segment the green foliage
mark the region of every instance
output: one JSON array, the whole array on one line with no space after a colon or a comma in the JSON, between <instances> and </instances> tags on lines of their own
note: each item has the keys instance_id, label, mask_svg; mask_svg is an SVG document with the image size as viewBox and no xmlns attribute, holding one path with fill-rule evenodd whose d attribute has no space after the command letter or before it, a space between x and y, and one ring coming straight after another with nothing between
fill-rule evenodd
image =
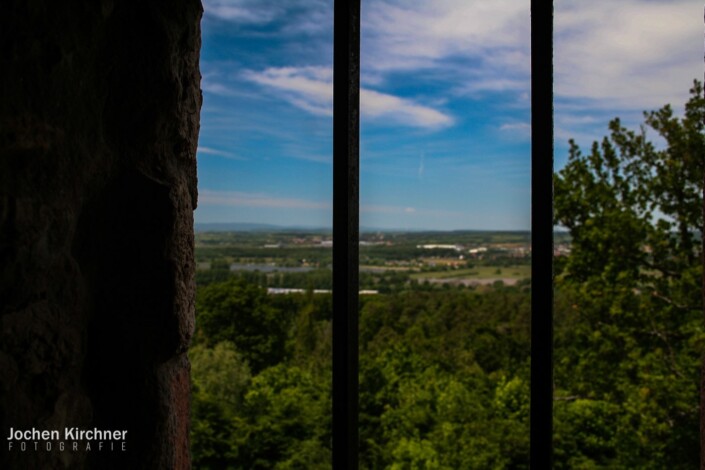
<instances>
[{"instance_id":1,"label":"green foliage","mask_svg":"<svg viewBox=\"0 0 705 470\"><path fill-rule=\"evenodd\" d=\"M702 85L695 81L683 118L675 117L670 106L645 114L645 126L638 132L625 129L617 118L609 124L610 136L593 145L590 155L584 155L572 141L568 164L555 177L555 221L571 230L572 250L557 277L556 340L556 454L557 468L693 468L698 463L698 390L702 329L701 259L702 197L705 104ZM658 147L647 140L647 128L657 132L664 145Z\"/></svg>"},{"instance_id":2,"label":"green foliage","mask_svg":"<svg viewBox=\"0 0 705 470\"><path fill-rule=\"evenodd\" d=\"M220 342L213 349L200 345L192 347L189 353L192 373L192 404L191 421L192 459L195 468L229 468L228 464L234 455L230 446L236 435L235 419L251 378L249 368L232 343Z\"/></svg>"},{"instance_id":3,"label":"green foliage","mask_svg":"<svg viewBox=\"0 0 705 470\"><path fill-rule=\"evenodd\" d=\"M198 291L196 300L197 324L198 330L196 340L211 346L223 341L230 341L236 346L255 373L268 366L277 364L283 360L288 324L288 319L271 305L265 290L255 285L247 283L241 279L233 278L223 283L211 284Z\"/></svg>"},{"instance_id":4,"label":"green foliage","mask_svg":"<svg viewBox=\"0 0 705 470\"><path fill-rule=\"evenodd\" d=\"M197 285L202 286L213 283L226 281L232 274L229 263L224 260L219 258L220 259L214 259L208 264L206 264L207 269L197 269L196 274L196 281Z\"/></svg>"},{"instance_id":5,"label":"green foliage","mask_svg":"<svg viewBox=\"0 0 705 470\"><path fill-rule=\"evenodd\" d=\"M281 364L264 370L253 378L247 365L231 343L221 342L211 349L203 345L194 346L190 352L192 367L192 455L195 468L223 469L228 468L276 468L280 469L299 468L328 468L330 460L330 383L298 368Z\"/></svg>"},{"instance_id":6,"label":"green foliage","mask_svg":"<svg viewBox=\"0 0 705 470\"><path fill-rule=\"evenodd\" d=\"M234 440L238 449L237 467L250 469L263 468L289 469L298 468L330 468L330 382L316 381L312 374L301 369L280 364L264 371L252 380L252 384L245 396L243 406L237 424L237 434Z\"/></svg>"},{"instance_id":7,"label":"green foliage","mask_svg":"<svg viewBox=\"0 0 705 470\"><path fill-rule=\"evenodd\" d=\"M603 468L613 466L618 446L617 437L620 409L618 405L606 401L583 399L578 399L571 401L558 401L554 407L556 428L554 432L555 438L554 442L556 467L569 469L576 468Z\"/></svg>"},{"instance_id":8,"label":"green foliage","mask_svg":"<svg viewBox=\"0 0 705 470\"><path fill-rule=\"evenodd\" d=\"M194 392L199 397L205 400L219 403L229 410L236 409L241 403L244 392L249 384L251 377L248 365L232 343L226 342L220 342L211 349L199 344L190 349L189 354L194 379L193 382Z\"/></svg>"},{"instance_id":9,"label":"green foliage","mask_svg":"<svg viewBox=\"0 0 705 470\"><path fill-rule=\"evenodd\" d=\"M463 291L405 293L392 296L379 296L365 301L361 311L361 348L360 383L361 456L363 468L525 468L528 461L528 413L529 397L527 381L528 345L528 306L526 293L518 289L501 289L483 293ZM497 356L491 371L480 365L475 355L487 345L493 352L483 352L484 357ZM491 334L494 342L490 344L479 339ZM508 383L505 374L510 374L516 378ZM507 368L503 374L496 373L503 367Z\"/></svg>"},{"instance_id":10,"label":"green foliage","mask_svg":"<svg viewBox=\"0 0 705 470\"><path fill-rule=\"evenodd\" d=\"M361 468L523 468L528 456L527 384L529 303L527 293L521 289L503 288L482 293L464 290L413 292L363 297L361 312ZM195 468L330 468L330 330L332 314L330 296L307 294L262 297L258 287L233 279L199 289L199 319L204 311L212 313L234 303L227 298L237 295L250 308L276 311L286 328L283 359L276 365L250 371L247 362L254 356L232 342L218 343L208 335L234 334L223 317L220 328L205 328L199 323L199 342L191 349L193 386L192 442ZM475 350L484 358L482 364L475 360ZM516 374L524 378L511 381Z\"/></svg>"}]
</instances>

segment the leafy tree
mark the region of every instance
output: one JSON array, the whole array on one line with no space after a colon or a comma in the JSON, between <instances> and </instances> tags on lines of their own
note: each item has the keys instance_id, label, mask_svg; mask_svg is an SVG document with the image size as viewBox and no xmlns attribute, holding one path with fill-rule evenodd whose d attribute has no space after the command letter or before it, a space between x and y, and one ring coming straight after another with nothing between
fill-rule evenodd
<instances>
[{"instance_id":1,"label":"leafy tree","mask_svg":"<svg viewBox=\"0 0 705 470\"><path fill-rule=\"evenodd\" d=\"M236 468L256 469L261 468L292 469L305 468L309 469L330 468L331 457L330 440L330 382L317 380L312 374L297 367L280 364L265 370L252 380L251 386L245 395L242 410L235 422L236 431L233 445L237 449Z\"/></svg>"},{"instance_id":2,"label":"leafy tree","mask_svg":"<svg viewBox=\"0 0 705 470\"><path fill-rule=\"evenodd\" d=\"M198 290L196 299L197 329L196 341L201 341L211 346L223 341L231 341L242 354L253 372L257 373L265 367L277 364L283 360L289 319L271 305L265 289L238 278L233 278L225 282L209 285Z\"/></svg>"},{"instance_id":3,"label":"leafy tree","mask_svg":"<svg viewBox=\"0 0 705 470\"><path fill-rule=\"evenodd\" d=\"M212 348L208 348L203 345L196 345L190 349L189 354L191 364L193 385L197 396L222 404L229 409L236 409L241 405L242 399L251 379L251 375L248 365L232 343L225 341L217 344Z\"/></svg>"},{"instance_id":4,"label":"leafy tree","mask_svg":"<svg viewBox=\"0 0 705 470\"><path fill-rule=\"evenodd\" d=\"M193 346L189 352L191 362L192 394L191 432L193 465L197 468L211 468L215 469L228 468L234 456L232 446L236 433L234 418L236 417L251 379L249 368L232 343L220 342L213 349L200 345Z\"/></svg>"},{"instance_id":5,"label":"leafy tree","mask_svg":"<svg viewBox=\"0 0 705 470\"><path fill-rule=\"evenodd\" d=\"M556 379L557 383L556 428L556 452L558 468L596 468L606 466L625 468L691 468L697 464L699 358L703 350L697 346L702 336L701 256L703 156L705 152L705 103L702 84L695 81L682 118L675 116L670 105L645 114L645 123L638 132L624 128L618 118L609 123L610 135L592 146L588 156L571 140L568 164L554 176L555 221L570 231L573 250L567 259L558 263L557 292ZM658 145L648 141L648 130L658 135Z\"/></svg>"}]
</instances>

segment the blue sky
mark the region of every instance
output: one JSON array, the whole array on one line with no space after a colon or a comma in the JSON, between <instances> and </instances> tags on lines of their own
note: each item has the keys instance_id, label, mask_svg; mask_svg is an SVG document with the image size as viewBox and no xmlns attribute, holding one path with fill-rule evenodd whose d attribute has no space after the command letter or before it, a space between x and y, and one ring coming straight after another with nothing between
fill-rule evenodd
<instances>
[{"instance_id":1,"label":"blue sky","mask_svg":"<svg viewBox=\"0 0 705 470\"><path fill-rule=\"evenodd\" d=\"M363 0L361 68L361 226L394 229L474 229L527 230L530 225L530 26L528 0ZM198 154L199 206L195 214L196 222L245 222L324 227L332 224L332 0L204 0L201 60L203 100ZM671 102L680 111L693 79L703 77L703 5L693 1L616 0L554 1L555 6L555 160L557 170L565 163L569 137L585 147L605 134L608 121L618 115L627 125L638 126L643 112Z\"/></svg>"}]
</instances>

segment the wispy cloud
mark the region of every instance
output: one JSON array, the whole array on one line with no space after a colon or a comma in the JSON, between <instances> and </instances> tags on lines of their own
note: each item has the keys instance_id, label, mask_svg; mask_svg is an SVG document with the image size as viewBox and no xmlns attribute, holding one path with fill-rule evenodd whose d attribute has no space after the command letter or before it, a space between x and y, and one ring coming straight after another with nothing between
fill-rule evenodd
<instances>
[{"instance_id":1,"label":"wispy cloud","mask_svg":"<svg viewBox=\"0 0 705 470\"><path fill-rule=\"evenodd\" d=\"M210 80L207 80L204 78L201 83L201 87L204 92L211 93L216 95L227 96L232 96L236 94L232 90L232 89L221 83L214 82Z\"/></svg>"},{"instance_id":2,"label":"wispy cloud","mask_svg":"<svg viewBox=\"0 0 705 470\"><path fill-rule=\"evenodd\" d=\"M521 122L510 122L512 123L507 123L503 124L500 126L500 130L505 131L514 131L519 130L526 131L531 129L531 125L529 123Z\"/></svg>"},{"instance_id":3,"label":"wispy cloud","mask_svg":"<svg viewBox=\"0 0 705 470\"><path fill-rule=\"evenodd\" d=\"M651 109L669 102L676 104L682 102L693 79L702 77L702 27L702 6L687 0L673 0L666 2L642 0L594 0L589 2L563 1L556 3L555 18L555 60L556 68L555 89L557 98L582 98L591 100L589 106L595 108Z\"/></svg>"},{"instance_id":4,"label":"wispy cloud","mask_svg":"<svg viewBox=\"0 0 705 470\"><path fill-rule=\"evenodd\" d=\"M333 99L332 84L332 71L329 67L311 66L302 67L271 67L260 72L247 71L242 74L246 79L271 89L294 106L316 115L332 116ZM368 89L360 89L360 107L363 116L373 120L381 120L407 126L426 128L437 128L452 125L454 121L452 117L431 107L420 104L412 100Z\"/></svg>"},{"instance_id":5,"label":"wispy cloud","mask_svg":"<svg viewBox=\"0 0 705 470\"><path fill-rule=\"evenodd\" d=\"M702 7L689 0L654 1L650 0L595 0L588 2L561 0L555 5L555 88L557 98L591 99L584 107L614 109L651 109L668 102L682 102L693 79L702 77ZM371 0L363 10L363 83L383 84L401 72L428 74L434 79L454 81L453 90L456 94L478 95L487 92L526 92L529 86L530 68L530 29L529 2L510 0L436 0L432 2L421 0Z\"/></svg>"},{"instance_id":6,"label":"wispy cloud","mask_svg":"<svg viewBox=\"0 0 705 470\"><path fill-rule=\"evenodd\" d=\"M332 84L332 69L328 67L316 66L306 66L302 67L270 67L260 72L252 71L244 71L243 78L267 87L276 92L284 99L297 107L316 115L332 116L332 99L333 95Z\"/></svg>"},{"instance_id":7,"label":"wispy cloud","mask_svg":"<svg viewBox=\"0 0 705 470\"><path fill-rule=\"evenodd\" d=\"M208 147L199 146L197 149L197 154L204 154L213 155L225 158L236 160L246 160L245 158L236 155L230 152L220 150Z\"/></svg>"},{"instance_id":8,"label":"wispy cloud","mask_svg":"<svg viewBox=\"0 0 705 470\"><path fill-rule=\"evenodd\" d=\"M509 91L526 93L526 98L528 98L528 92L530 89L530 80L528 75L517 77L501 77L502 72L498 70L496 71L486 71L475 71L474 73L468 74L468 78L467 82L455 88L456 92L460 94L474 95L478 95L485 92L505 92Z\"/></svg>"},{"instance_id":9,"label":"wispy cloud","mask_svg":"<svg viewBox=\"0 0 705 470\"><path fill-rule=\"evenodd\" d=\"M502 124L499 128L499 130L506 134L515 138L525 139L531 137L531 124L526 122L513 122L515 121Z\"/></svg>"},{"instance_id":10,"label":"wispy cloud","mask_svg":"<svg viewBox=\"0 0 705 470\"><path fill-rule=\"evenodd\" d=\"M430 107L419 104L411 100L367 89L360 89L360 105L362 115L373 119L380 118L399 124L424 128L438 128L452 125L454 121L452 117L437 110Z\"/></svg>"},{"instance_id":11,"label":"wispy cloud","mask_svg":"<svg viewBox=\"0 0 705 470\"><path fill-rule=\"evenodd\" d=\"M282 155L287 157L309 162L323 164L329 166L333 164L332 149L330 145L327 145L329 153L321 152L317 149L312 149L310 138L304 142L294 143L289 143L285 145ZM333 137L330 134L331 130L329 126L326 129L327 134L323 139L329 144L329 139Z\"/></svg>"},{"instance_id":12,"label":"wispy cloud","mask_svg":"<svg viewBox=\"0 0 705 470\"><path fill-rule=\"evenodd\" d=\"M278 2L265 2L249 0L204 0L203 4L205 14L224 20L237 23L258 24L264 24L270 22L281 15L283 9Z\"/></svg>"},{"instance_id":13,"label":"wispy cloud","mask_svg":"<svg viewBox=\"0 0 705 470\"><path fill-rule=\"evenodd\" d=\"M267 208L304 209L329 209L332 205L328 202L315 201L303 199L275 197L270 195L259 193L252 193L233 191L221 191L205 189L199 190L199 206L209 205L228 206L254 207Z\"/></svg>"},{"instance_id":14,"label":"wispy cloud","mask_svg":"<svg viewBox=\"0 0 705 470\"><path fill-rule=\"evenodd\" d=\"M458 217L463 215L463 213L459 211L446 210L442 209L435 209L421 208L409 206L377 205L378 204L363 204L360 208L361 214L376 214L399 215L426 217Z\"/></svg>"},{"instance_id":15,"label":"wispy cloud","mask_svg":"<svg viewBox=\"0 0 705 470\"><path fill-rule=\"evenodd\" d=\"M429 71L438 77L438 70L443 71L442 80L462 78L469 92L527 89L530 65L529 56L529 3L512 0L439 0L431 2L418 0L378 0L370 3L363 11L363 70L366 79L375 82L380 80L379 76L396 72Z\"/></svg>"},{"instance_id":16,"label":"wispy cloud","mask_svg":"<svg viewBox=\"0 0 705 470\"><path fill-rule=\"evenodd\" d=\"M332 32L332 2L328 0L289 0L285 2L253 0L203 0L204 12L206 19L215 19L235 25L242 25L259 26L277 23L277 29L281 32L289 34L300 34L313 35L328 31Z\"/></svg>"},{"instance_id":17,"label":"wispy cloud","mask_svg":"<svg viewBox=\"0 0 705 470\"><path fill-rule=\"evenodd\" d=\"M504 59L500 55L489 56L488 51L498 52L505 50L511 54L528 49L529 21L529 3L512 0L495 0L491 2L483 0L437 0L432 2L417 0L382 0L369 3L363 21L368 33L364 36L367 42L370 66L378 69L431 67L437 65L437 61L453 56L461 57L482 56L495 61ZM388 60L380 62L373 61L377 53Z\"/></svg>"}]
</instances>

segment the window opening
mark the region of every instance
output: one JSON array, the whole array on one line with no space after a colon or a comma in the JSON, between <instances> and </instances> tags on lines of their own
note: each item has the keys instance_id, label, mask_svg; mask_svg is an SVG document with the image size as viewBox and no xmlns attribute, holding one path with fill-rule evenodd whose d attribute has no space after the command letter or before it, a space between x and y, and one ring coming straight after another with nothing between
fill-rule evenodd
<instances>
[{"instance_id":1,"label":"window opening","mask_svg":"<svg viewBox=\"0 0 705 470\"><path fill-rule=\"evenodd\" d=\"M192 399L191 451L194 468L259 468L263 466L297 468L330 468L332 460L331 440L332 306L332 85L333 1L329 0L298 2L203 0L201 65L203 102L198 158L199 204L195 214L197 271L196 332L189 354L192 364Z\"/></svg>"},{"instance_id":2,"label":"window opening","mask_svg":"<svg viewBox=\"0 0 705 470\"><path fill-rule=\"evenodd\" d=\"M361 65L360 210L360 288L380 288L378 296L360 296L360 463L362 468L381 468L401 462L418 467L437 465L453 468L481 468L529 464L530 237L530 91L529 2L506 4L377 1L363 3Z\"/></svg>"},{"instance_id":3,"label":"window opening","mask_svg":"<svg viewBox=\"0 0 705 470\"><path fill-rule=\"evenodd\" d=\"M335 153L332 183L335 196L326 198L334 206L333 225L333 315L341 329L334 326L333 404L332 451L335 468L353 468L357 466L359 357L358 353L357 320L360 280L358 261L360 248L359 213L366 210L359 198L359 108L355 104L363 94L385 104L385 110L398 109L410 119L443 120L443 114L433 114L433 106L419 107L407 101L372 93L359 83L360 3L338 1L336 5L335 73L316 67L292 67L283 56L276 66L268 67L261 59L267 55L267 47L251 47L240 57L218 56L211 51L204 54L204 61L230 61L238 66L232 77L271 91L270 100L304 112L293 121L305 121L313 115L334 115L334 140L314 138L322 150L317 153L307 146L305 156L311 160L322 156L332 147ZM553 182L553 8L551 3L534 1L531 5L531 64L532 205L531 338L531 466L537 468L550 468L553 446L553 411L556 400L573 399L560 394L554 397L552 372L553 238L552 186ZM285 203L287 210L279 212L282 218L291 217L300 209L330 209L330 203L314 204L288 195L277 198L239 191L227 192L215 187L218 181L232 180L225 165L220 169L206 165L200 168L202 181L209 181L212 186L201 186L201 203L196 222L203 224L203 214L215 214L227 206L255 208L247 214L262 215L276 202ZM210 130L230 124L234 116L218 115L215 105L209 110L208 95L219 98L210 102L220 106L248 89L233 89L225 85L227 74L204 67L205 110L199 158L205 163L207 158L243 161L249 157L231 149L248 149L240 133L219 141ZM243 10L223 2L206 2L206 14L214 14L225 28L234 20L255 40L272 35L268 25L284 10L252 5ZM677 337L655 328L652 336L664 346L653 350L666 358ZM286 31L315 30L316 17L312 22L310 10L298 17L298 26ZM427 173L430 157L420 152L415 171ZM323 165L321 181L331 190L330 168ZM256 133L262 131L241 117L237 124ZM667 302L662 290L657 289L649 302ZM639 391L647 402L657 388L647 387ZM332 80L335 109L331 112L329 91ZM223 357L233 357L238 364L237 352L219 351ZM215 248L212 240L200 239L201 247ZM266 131L272 135L281 130L272 124ZM655 256L653 248L644 255L647 261ZM238 179L246 186L251 182L246 175ZM646 279L653 273L646 270L639 273ZM314 48L320 40L311 40L306 43ZM280 121L281 116L271 116L270 122ZM665 279L652 277L655 285ZM294 8L290 13L295 16L301 12ZM235 386L242 376L232 378ZM658 6L648 5L647 12ZM331 4L326 9L333 16ZM214 39L204 35L204 42ZM664 217L666 224L675 222ZM288 175L295 174L293 165ZM399 116L387 116L391 121ZM669 263L676 259L665 257Z\"/></svg>"}]
</instances>

